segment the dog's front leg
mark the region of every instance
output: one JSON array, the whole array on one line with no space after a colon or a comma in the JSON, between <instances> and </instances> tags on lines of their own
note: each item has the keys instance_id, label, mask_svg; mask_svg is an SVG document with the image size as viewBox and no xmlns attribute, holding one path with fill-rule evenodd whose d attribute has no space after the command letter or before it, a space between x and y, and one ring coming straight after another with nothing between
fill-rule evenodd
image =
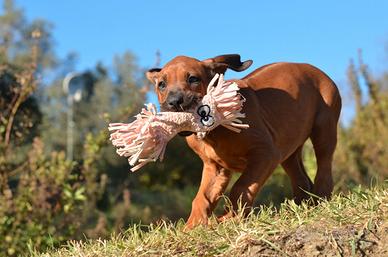
<instances>
[{"instance_id":1,"label":"dog's front leg","mask_svg":"<svg viewBox=\"0 0 388 257\"><path fill-rule=\"evenodd\" d=\"M192 203L192 208L190 216L186 224L186 229L190 229L195 226L199 224L208 224L208 218L211 214L224 191L227 186L231 176L231 172L222 168L215 163L209 160L210 161L204 162L204 165L201 182L198 192Z\"/></svg>"}]
</instances>

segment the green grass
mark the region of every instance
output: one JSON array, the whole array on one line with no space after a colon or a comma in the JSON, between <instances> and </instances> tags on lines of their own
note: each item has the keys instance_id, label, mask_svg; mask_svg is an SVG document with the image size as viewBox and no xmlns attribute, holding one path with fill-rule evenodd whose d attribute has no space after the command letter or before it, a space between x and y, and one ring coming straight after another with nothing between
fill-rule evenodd
<instances>
[{"instance_id":1,"label":"green grass","mask_svg":"<svg viewBox=\"0 0 388 257\"><path fill-rule=\"evenodd\" d=\"M48 256L316 256L320 255L337 256L361 256L365 255L388 256L388 227L387 223L388 215L388 183L369 189L357 188L347 195L335 195L331 201L324 201L316 206L311 206L305 203L299 206L292 201L286 201L277 209L273 207L261 207L253 212L246 218L239 216L218 225L212 218L212 225L206 227L201 226L187 232L183 231L184 221L173 224L162 222L157 225L144 226L136 225L119 235L114 235L108 240L73 241L58 249L54 249L47 253L41 254L32 251L31 255Z\"/></svg>"}]
</instances>

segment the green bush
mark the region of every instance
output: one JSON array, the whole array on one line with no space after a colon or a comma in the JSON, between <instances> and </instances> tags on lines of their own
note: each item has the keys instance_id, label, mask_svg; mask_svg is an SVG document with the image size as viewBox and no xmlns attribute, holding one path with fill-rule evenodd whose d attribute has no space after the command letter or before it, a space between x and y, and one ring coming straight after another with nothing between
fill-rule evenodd
<instances>
[{"instance_id":1,"label":"green bush","mask_svg":"<svg viewBox=\"0 0 388 257\"><path fill-rule=\"evenodd\" d=\"M40 249L55 245L72 236L79 226L78 216L85 198L85 187L79 183L79 175L71 174L72 164L65 160L63 153L54 153L48 158L43 155L43 146L39 139L35 139L27 161L21 168L22 172L16 176L7 176L3 173L1 178L0 209L0 238L4 238L3 242L0 246L0 252L5 252L11 255L23 252L28 244Z\"/></svg>"},{"instance_id":2,"label":"green bush","mask_svg":"<svg viewBox=\"0 0 388 257\"><path fill-rule=\"evenodd\" d=\"M83 232L88 225L88 220L95 215L94 208L104 189L106 180L105 175L100 176L94 168L95 154L98 150L98 144L94 141L88 140L85 145L86 154L83 166L76 168L74 164L66 160L63 152L53 152L50 156L45 156L42 141L36 137L27 159L24 163L15 170L1 173L0 180L0 236L1 240L0 251L9 255L16 255L24 252L29 247L40 249L57 246L70 239L81 238Z\"/></svg>"}]
</instances>

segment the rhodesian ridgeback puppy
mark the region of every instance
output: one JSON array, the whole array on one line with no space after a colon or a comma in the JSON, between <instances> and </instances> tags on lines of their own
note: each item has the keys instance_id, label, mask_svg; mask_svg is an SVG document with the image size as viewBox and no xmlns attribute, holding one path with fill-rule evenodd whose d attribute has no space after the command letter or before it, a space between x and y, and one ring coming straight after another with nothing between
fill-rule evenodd
<instances>
[{"instance_id":1,"label":"rhodesian ridgeback puppy","mask_svg":"<svg viewBox=\"0 0 388 257\"><path fill-rule=\"evenodd\" d=\"M241 94L246 100L242 109L246 116L243 122L251 126L237 134L221 126L213 130L201 141L193 135L186 134L187 143L203 161L202 178L198 193L192 203L192 210L186 226L190 228L198 224L207 224L208 219L228 184L232 172L238 172L242 174L231 189L230 198L233 207L219 219L223 220L234 215L240 200L248 209L252 204L255 196L276 167L281 164L291 180L295 202L299 203L310 196L306 191L324 198L330 198L333 187L332 172L332 160L337 140L337 125L341 108L341 98L335 83L323 72L317 68L308 64L290 63L273 63L259 68L240 80L233 80L239 85ZM152 69L147 72L147 77L154 85L162 111L185 111L196 105L198 101L206 92L207 85L216 73L224 73L228 69L243 71L250 67L252 60L241 62L238 54L219 56L201 61L189 57L179 56L170 61L161 69ZM313 184L307 175L302 160L302 148L308 137L312 141L317 161L317 171Z\"/></svg>"}]
</instances>

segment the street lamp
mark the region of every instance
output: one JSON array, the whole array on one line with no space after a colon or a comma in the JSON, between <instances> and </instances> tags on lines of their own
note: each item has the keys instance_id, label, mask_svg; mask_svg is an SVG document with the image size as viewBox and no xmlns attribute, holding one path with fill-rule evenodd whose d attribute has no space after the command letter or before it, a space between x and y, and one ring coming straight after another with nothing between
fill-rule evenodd
<instances>
[{"instance_id":1,"label":"street lamp","mask_svg":"<svg viewBox=\"0 0 388 257\"><path fill-rule=\"evenodd\" d=\"M66 156L67 160L72 161L73 159L73 141L74 117L73 119L74 109L73 111L74 102L78 102L82 99L83 83L82 78L82 74L75 72L69 72L65 77L62 84L64 93L67 94L67 135L66 152Z\"/></svg>"}]
</instances>

